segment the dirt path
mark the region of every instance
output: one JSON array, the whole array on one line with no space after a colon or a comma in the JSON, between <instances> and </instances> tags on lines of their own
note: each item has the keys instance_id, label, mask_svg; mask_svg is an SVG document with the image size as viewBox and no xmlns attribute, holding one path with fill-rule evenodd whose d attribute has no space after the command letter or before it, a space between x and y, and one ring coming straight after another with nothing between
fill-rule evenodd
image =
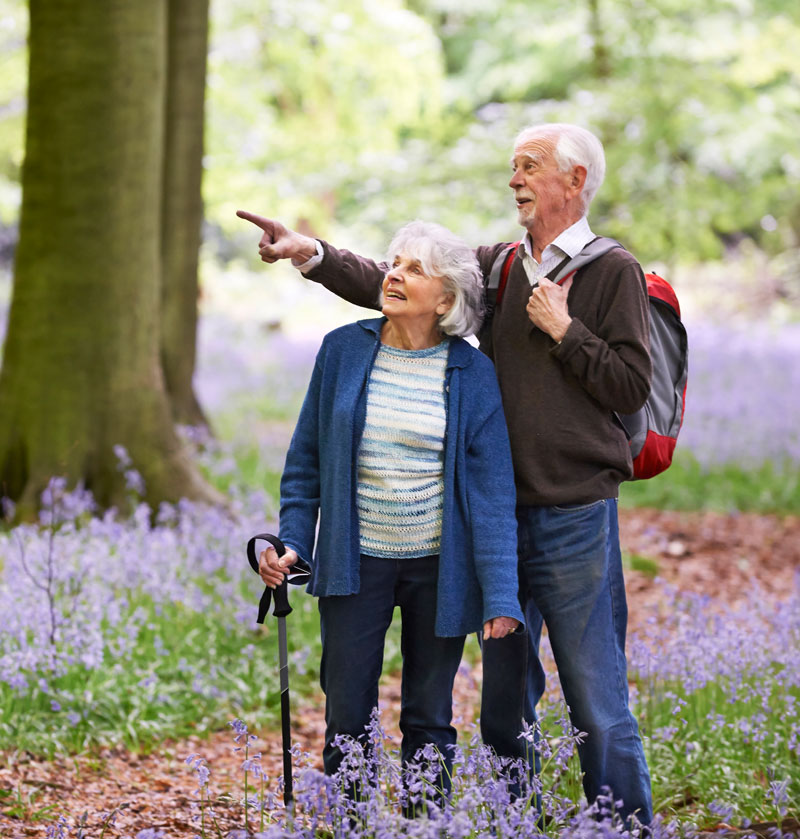
<instances>
[{"instance_id":1,"label":"dirt path","mask_svg":"<svg viewBox=\"0 0 800 839\"><path fill-rule=\"evenodd\" d=\"M142 756L118 749L104 750L99 755L42 762L0 753L0 838L44 837L53 814L67 810L73 818L87 813L88 836L99 836L110 813L121 807L105 831L105 837L135 837L138 831L148 828L163 832L165 839L180 839L200 833L197 825L190 820L195 783L184 760L190 753L200 753L210 763L212 792L242 796L241 754L233 751L232 731L224 730L205 740L194 738L179 742L165 742L152 755ZM682 590L708 593L734 603L747 596L754 579L761 585L764 597L780 599L789 591L800 568L800 519L768 516L679 513L650 510L623 510L620 515L623 549L657 563L658 575ZM631 570L627 575L631 630L639 628L658 605L660 589L649 574ZM317 765L323 731L321 707L317 705L294 709L293 738ZM462 737L469 734L477 709L480 671L464 672L457 679L456 705ZM262 751L262 764L273 779L280 774L280 734L271 732L254 746ZM383 723L395 738L399 685L393 680L382 688ZM220 801L215 808L224 829L242 827L240 806Z\"/></svg>"}]
</instances>

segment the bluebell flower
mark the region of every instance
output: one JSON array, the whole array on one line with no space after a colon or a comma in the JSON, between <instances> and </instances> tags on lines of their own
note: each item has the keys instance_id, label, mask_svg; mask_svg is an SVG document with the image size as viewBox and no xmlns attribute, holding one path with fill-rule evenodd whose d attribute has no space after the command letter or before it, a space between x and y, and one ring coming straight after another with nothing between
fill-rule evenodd
<instances>
[{"instance_id":1,"label":"bluebell flower","mask_svg":"<svg viewBox=\"0 0 800 839\"><path fill-rule=\"evenodd\" d=\"M46 839L68 839L70 833L68 823L65 817L61 814L55 824L48 826L46 833Z\"/></svg>"}]
</instances>

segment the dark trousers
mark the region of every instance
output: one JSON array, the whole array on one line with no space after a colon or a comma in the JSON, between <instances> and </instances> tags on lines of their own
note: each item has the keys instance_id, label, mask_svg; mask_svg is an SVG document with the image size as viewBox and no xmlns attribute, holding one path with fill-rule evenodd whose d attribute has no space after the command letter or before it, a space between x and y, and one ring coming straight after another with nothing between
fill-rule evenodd
<instances>
[{"instance_id":1,"label":"dark trousers","mask_svg":"<svg viewBox=\"0 0 800 839\"><path fill-rule=\"evenodd\" d=\"M323 760L326 774L334 774L342 761L342 753L332 742L337 735L363 737L371 713L378 703L378 686L383 664L385 635L391 623L394 607L399 605L402 621L401 649L403 658L400 724L402 735L401 756L404 763L411 761L419 749L431 743L443 755L446 771L443 782L447 785L452 765L452 747L456 741L456 729L451 725L453 684L462 655L465 637L438 637L434 634L438 564L438 557L394 560L361 555L360 591L353 595L320 597L322 652L320 682L326 697L326 730Z\"/></svg>"}]
</instances>

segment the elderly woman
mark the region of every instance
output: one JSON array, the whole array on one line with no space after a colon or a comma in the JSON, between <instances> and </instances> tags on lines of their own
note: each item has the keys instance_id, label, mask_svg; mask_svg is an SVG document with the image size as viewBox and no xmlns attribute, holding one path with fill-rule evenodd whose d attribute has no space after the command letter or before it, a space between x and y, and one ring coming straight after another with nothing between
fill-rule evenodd
<instances>
[{"instance_id":1,"label":"elderly woman","mask_svg":"<svg viewBox=\"0 0 800 839\"><path fill-rule=\"evenodd\" d=\"M300 556L314 569L308 591L319 598L322 643L321 684L326 697L325 771L334 774L343 756L334 741L337 735L362 736L377 703L385 637L396 605L401 611L403 668L400 722L403 762L411 761L420 748L433 743L449 771L456 732L451 723L453 686L466 635L483 627L483 638L499 638L514 631L522 619L517 593L515 494L508 437L492 363L461 337L475 332L481 321L482 282L472 249L443 227L416 221L399 230L389 248L390 269L383 280L382 318L365 320L334 330L324 338L286 459L281 485L280 536L288 551L280 560L271 547L260 556L261 577L274 587Z\"/></svg>"}]
</instances>

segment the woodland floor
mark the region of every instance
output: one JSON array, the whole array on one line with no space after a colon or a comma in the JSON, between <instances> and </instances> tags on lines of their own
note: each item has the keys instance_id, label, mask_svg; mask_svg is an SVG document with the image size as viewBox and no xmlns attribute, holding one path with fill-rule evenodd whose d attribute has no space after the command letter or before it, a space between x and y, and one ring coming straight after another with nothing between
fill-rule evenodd
<instances>
[{"instance_id":1,"label":"woodland floor","mask_svg":"<svg viewBox=\"0 0 800 839\"><path fill-rule=\"evenodd\" d=\"M67 813L72 821L86 813L86 837L133 837L147 827L162 832L164 839L181 839L199 834L199 826L191 820L195 782L184 760L190 753L201 753L211 767L211 794L242 796L241 753L233 751L232 731L228 727L205 740L198 737L164 742L149 755L137 754L118 748L102 750L95 754L43 762L18 753L0 753L0 793L11 791L0 799L0 838L43 837L56 814ZM620 512L622 540L624 550L657 561L659 576L681 590L708 594L730 604L752 596L752 580L758 580L764 598L779 600L791 589L793 576L800 568L800 519L746 514L729 515L626 509ZM645 572L633 571L626 573L631 632L658 611L662 590ZM317 702L293 709L293 738L318 764L323 734L322 705ZM459 730L468 735L477 710L480 673L479 666L458 676L455 699ZM254 732L260 736L254 747L262 752L262 764L272 779L280 774L280 731ZM399 698L399 680L391 679L381 688L382 724L399 743L396 721ZM242 807L220 800L215 807L223 830L242 828ZM103 824L114 809L119 808L112 823Z\"/></svg>"}]
</instances>

